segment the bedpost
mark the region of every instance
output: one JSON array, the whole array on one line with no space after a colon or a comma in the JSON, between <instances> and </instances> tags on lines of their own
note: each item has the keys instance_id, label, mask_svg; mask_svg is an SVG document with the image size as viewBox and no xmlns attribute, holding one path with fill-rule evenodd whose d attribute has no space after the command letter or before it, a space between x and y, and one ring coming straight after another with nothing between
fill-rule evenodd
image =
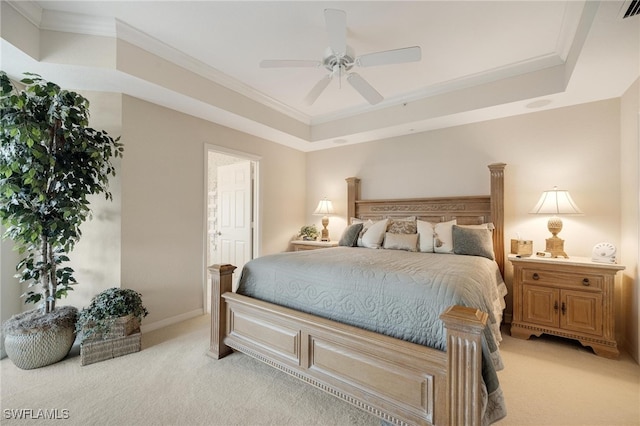
<instances>
[{"instance_id":1,"label":"bedpost","mask_svg":"<svg viewBox=\"0 0 640 426\"><path fill-rule=\"evenodd\" d=\"M482 357L482 333L489 315L472 307L452 306L445 311L440 317L445 326L447 335L447 359L448 364L447 389L449 404L449 425L478 425L482 424L481 403Z\"/></svg>"},{"instance_id":2,"label":"bedpost","mask_svg":"<svg viewBox=\"0 0 640 426\"><path fill-rule=\"evenodd\" d=\"M217 264L207 268L211 274L211 326L210 347L208 355L218 360L232 352L231 348L225 345L223 341L226 333L227 323L226 303L222 295L227 292L231 292L233 280L232 275L236 267L229 264Z\"/></svg>"},{"instance_id":3,"label":"bedpost","mask_svg":"<svg viewBox=\"0 0 640 426\"><path fill-rule=\"evenodd\" d=\"M346 179L348 187L347 188L347 223L349 226L351 218L356 217L356 200L360 200L360 179L355 177L350 177Z\"/></svg>"},{"instance_id":4,"label":"bedpost","mask_svg":"<svg viewBox=\"0 0 640 426\"><path fill-rule=\"evenodd\" d=\"M495 163L489 165L491 177L491 221L495 226L493 237L494 250L498 266L503 277L504 277L505 258L504 241L504 175L505 163Z\"/></svg>"}]
</instances>

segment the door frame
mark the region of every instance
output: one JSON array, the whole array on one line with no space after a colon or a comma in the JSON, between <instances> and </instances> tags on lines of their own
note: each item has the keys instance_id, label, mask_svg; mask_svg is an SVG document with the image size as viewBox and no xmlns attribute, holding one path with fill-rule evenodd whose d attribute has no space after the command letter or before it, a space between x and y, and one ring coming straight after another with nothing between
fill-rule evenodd
<instances>
[{"instance_id":1,"label":"door frame","mask_svg":"<svg viewBox=\"0 0 640 426\"><path fill-rule=\"evenodd\" d=\"M217 153L235 157L250 161L252 164L252 180L253 182L251 208L253 220L252 221L252 243L251 258L255 258L259 256L261 244L260 236L262 219L260 206L262 205L262 200L259 179L259 165L261 157L256 155L205 142L203 153L204 160L203 187L203 212L202 269L203 312L207 313L210 312L210 305L207 297L209 284L208 273L208 252L208 236L207 232L208 224L208 177L209 171L208 156L209 152Z\"/></svg>"}]
</instances>

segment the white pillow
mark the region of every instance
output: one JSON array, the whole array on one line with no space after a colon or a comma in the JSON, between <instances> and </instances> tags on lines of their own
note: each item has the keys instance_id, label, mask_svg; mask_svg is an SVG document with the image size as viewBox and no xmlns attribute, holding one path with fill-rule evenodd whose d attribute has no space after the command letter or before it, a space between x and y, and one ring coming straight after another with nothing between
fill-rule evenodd
<instances>
[{"instance_id":1,"label":"white pillow","mask_svg":"<svg viewBox=\"0 0 640 426\"><path fill-rule=\"evenodd\" d=\"M418 250L421 252L434 252L434 224L427 221L417 220L417 232L419 235L419 243Z\"/></svg>"},{"instance_id":2,"label":"white pillow","mask_svg":"<svg viewBox=\"0 0 640 426\"><path fill-rule=\"evenodd\" d=\"M434 227L434 251L437 253L453 253L453 244L452 227L458 223L455 219L447 222L436 223Z\"/></svg>"},{"instance_id":3,"label":"white pillow","mask_svg":"<svg viewBox=\"0 0 640 426\"><path fill-rule=\"evenodd\" d=\"M370 226L366 230L362 237L362 244L364 247L377 249L381 247L386 231L388 219L384 219L374 223Z\"/></svg>"},{"instance_id":4,"label":"white pillow","mask_svg":"<svg viewBox=\"0 0 640 426\"><path fill-rule=\"evenodd\" d=\"M352 224L361 223L363 224L363 227L358 236L356 245L359 247L364 247L362 240L362 237L368 229L368 228L372 226L374 222L370 219L365 221L361 219L352 218Z\"/></svg>"}]
</instances>

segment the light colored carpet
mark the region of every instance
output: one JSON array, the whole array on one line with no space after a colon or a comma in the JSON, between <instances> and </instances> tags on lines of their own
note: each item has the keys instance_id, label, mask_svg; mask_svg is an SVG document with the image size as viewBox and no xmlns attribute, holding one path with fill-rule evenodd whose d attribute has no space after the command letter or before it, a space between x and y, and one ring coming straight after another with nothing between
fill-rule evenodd
<instances>
[{"instance_id":1,"label":"light colored carpet","mask_svg":"<svg viewBox=\"0 0 640 426\"><path fill-rule=\"evenodd\" d=\"M207 356L209 318L204 316L143 335L143 351L82 367L76 352L58 364L28 371L18 369L7 359L0 361L2 425L45 425L53 422L58 425L380 425L378 420L354 407L238 352L218 362ZM640 425L640 367L625 355L614 361L597 357L587 349L562 340L547 338L524 341L510 338L506 332L502 350L506 368L499 375L510 414L498 425ZM29 409L32 417L44 410L55 410L64 420L12 419L12 414Z\"/></svg>"}]
</instances>

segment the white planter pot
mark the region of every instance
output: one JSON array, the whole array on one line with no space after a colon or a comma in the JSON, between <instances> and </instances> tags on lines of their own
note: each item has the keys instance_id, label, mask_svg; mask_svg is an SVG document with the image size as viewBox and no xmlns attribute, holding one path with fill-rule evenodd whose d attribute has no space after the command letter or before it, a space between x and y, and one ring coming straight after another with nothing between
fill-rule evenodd
<instances>
[{"instance_id":1,"label":"white planter pot","mask_svg":"<svg viewBox=\"0 0 640 426\"><path fill-rule=\"evenodd\" d=\"M74 343L75 337L75 323L65 324L57 324L56 326L38 329L7 330L5 326L5 350L7 355L16 366L22 369L34 369L55 363L66 357ZM20 316L25 314L19 314L8 321L20 321Z\"/></svg>"}]
</instances>

